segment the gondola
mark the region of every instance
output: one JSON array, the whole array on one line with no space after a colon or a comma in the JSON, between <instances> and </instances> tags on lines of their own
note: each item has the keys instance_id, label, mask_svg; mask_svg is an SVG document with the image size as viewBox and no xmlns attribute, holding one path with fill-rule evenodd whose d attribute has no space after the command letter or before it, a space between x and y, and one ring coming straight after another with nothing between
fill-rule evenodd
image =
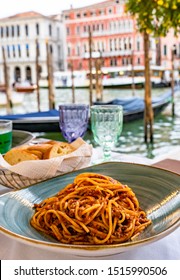
<instances>
[{"instance_id":1,"label":"gondola","mask_svg":"<svg viewBox=\"0 0 180 280\"><path fill-rule=\"evenodd\" d=\"M13 129L18 130L24 130L32 132L60 132L59 123L59 114L58 110L54 109L55 110L50 110L41 112L37 112L24 114L16 114L12 115L0 116L0 119L9 119L13 120ZM123 106L124 122L129 122L137 120L142 119L144 115L144 102L143 98L133 97L132 98L122 99L115 99L111 101L107 102L94 102L94 104L98 105L118 104ZM167 92L161 96L156 98L152 100L152 107L154 112L154 116L155 116L165 109L170 103L172 99L171 92Z\"/></svg>"}]
</instances>

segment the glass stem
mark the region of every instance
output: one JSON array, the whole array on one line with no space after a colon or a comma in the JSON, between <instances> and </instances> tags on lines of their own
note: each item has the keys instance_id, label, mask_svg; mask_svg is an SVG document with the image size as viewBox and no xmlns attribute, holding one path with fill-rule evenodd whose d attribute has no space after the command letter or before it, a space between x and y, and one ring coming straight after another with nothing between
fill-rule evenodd
<instances>
[{"instance_id":1,"label":"glass stem","mask_svg":"<svg viewBox=\"0 0 180 280\"><path fill-rule=\"evenodd\" d=\"M109 147L105 146L103 148L103 152L104 160L106 161L111 159L111 149Z\"/></svg>"}]
</instances>

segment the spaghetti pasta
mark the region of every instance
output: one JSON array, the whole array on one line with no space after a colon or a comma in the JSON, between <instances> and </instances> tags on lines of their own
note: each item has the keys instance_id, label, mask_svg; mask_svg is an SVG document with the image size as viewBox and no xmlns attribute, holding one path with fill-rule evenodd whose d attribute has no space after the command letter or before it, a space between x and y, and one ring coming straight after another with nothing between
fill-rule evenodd
<instances>
[{"instance_id":1,"label":"spaghetti pasta","mask_svg":"<svg viewBox=\"0 0 180 280\"><path fill-rule=\"evenodd\" d=\"M147 217L145 212L140 208L138 200L131 188L108 176L92 173L82 173L75 178L73 183L68 185L55 196L44 200L39 204L34 204L35 212L30 222L33 227L39 231L52 236L62 243L71 244L112 244L121 243L130 240L137 235L148 226L151 222Z\"/></svg>"}]
</instances>

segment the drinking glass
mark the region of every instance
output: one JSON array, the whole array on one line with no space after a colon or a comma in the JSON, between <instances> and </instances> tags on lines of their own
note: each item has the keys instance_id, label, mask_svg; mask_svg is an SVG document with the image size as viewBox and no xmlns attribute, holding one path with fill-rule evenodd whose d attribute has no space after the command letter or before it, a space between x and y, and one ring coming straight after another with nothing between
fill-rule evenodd
<instances>
[{"instance_id":1,"label":"drinking glass","mask_svg":"<svg viewBox=\"0 0 180 280\"><path fill-rule=\"evenodd\" d=\"M10 150L12 146L12 122L11 120L7 120L3 119L4 120L0 120L0 153L3 154Z\"/></svg>"},{"instance_id":2,"label":"drinking glass","mask_svg":"<svg viewBox=\"0 0 180 280\"><path fill-rule=\"evenodd\" d=\"M65 139L69 142L71 142L75 140L79 137L83 137L86 131L88 126L89 112L89 105L81 104L66 104L64 105L59 105L59 123L62 134Z\"/></svg>"},{"instance_id":3,"label":"drinking glass","mask_svg":"<svg viewBox=\"0 0 180 280\"><path fill-rule=\"evenodd\" d=\"M95 141L102 147L103 151L103 157L104 155L103 161L107 161L111 160L111 151L113 147L114 147L118 140L122 131L123 123L123 107L119 105L93 105L95 106L91 106L91 130L92 130Z\"/></svg>"}]
</instances>

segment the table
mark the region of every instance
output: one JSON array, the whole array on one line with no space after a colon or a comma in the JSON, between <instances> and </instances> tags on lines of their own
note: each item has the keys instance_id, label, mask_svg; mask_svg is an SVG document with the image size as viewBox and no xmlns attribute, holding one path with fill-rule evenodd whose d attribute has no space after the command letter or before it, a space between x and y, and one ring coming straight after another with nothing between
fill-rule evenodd
<instances>
[{"instance_id":1,"label":"table","mask_svg":"<svg viewBox=\"0 0 180 280\"><path fill-rule=\"evenodd\" d=\"M97 258L103 260L107 259L116 260L167 260L180 260L180 229L176 229L174 232L160 240L145 246L140 247L127 252L116 255L105 257ZM81 257L68 255L51 252L44 249L36 249L28 245L23 244L4 235L0 232L0 259L11 260L57 260L61 259L62 260L74 259L78 260L85 259L87 258ZM131 162L157 166L173 171L180 174L180 147L173 153L158 158L154 160L147 159L142 157L136 157L120 155L115 153L113 155L116 160L126 161ZM0 194L10 191L11 190L0 185ZM96 152L93 156L93 161L99 152L97 149Z\"/></svg>"}]
</instances>

